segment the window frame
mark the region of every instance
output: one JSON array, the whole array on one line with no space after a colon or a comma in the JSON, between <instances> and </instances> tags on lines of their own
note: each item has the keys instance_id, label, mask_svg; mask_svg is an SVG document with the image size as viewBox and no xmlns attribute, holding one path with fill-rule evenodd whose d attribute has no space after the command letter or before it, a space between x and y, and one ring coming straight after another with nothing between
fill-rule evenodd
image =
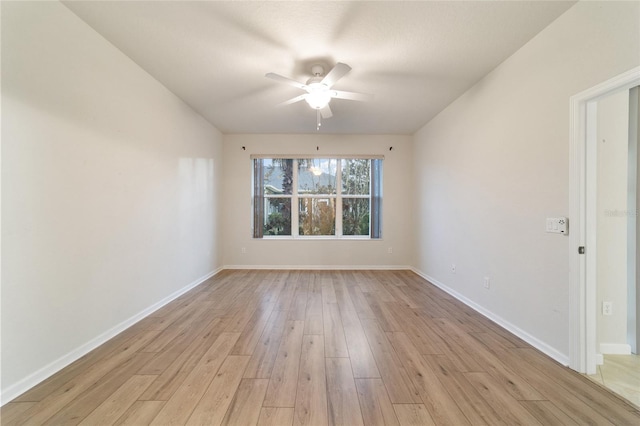
<instances>
[{"instance_id":1,"label":"window frame","mask_svg":"<svg viewBox=\"0 0 640 426\"><path fill-rule=\"evenodd\" d=\"M283 240L322 240L333 239L356 240L375 240L382 239L382 196L383 176L382 172L384 156L366 155L303 155L251 155L253 172L252 177L252 239ZM299 235L300 208L299 203L301 199L335 199L335 233L331 235ZM299 181L299 160L313 159L336 160L336 178L334 194L300 194ZM281 159L292 160L292 194L264 194L264 183L257 178L264 179L264 168L262 160L267 159ZM264 235L264 208L265 200L279 198L291 200L291 235ZM369 233L365 235L343 235L343 199L369 199ZM369 194L343 194L342 181L342 161L352 159L369 160ZM255 205L260 205L259 210Z\"/></svg>"}]
</instances>

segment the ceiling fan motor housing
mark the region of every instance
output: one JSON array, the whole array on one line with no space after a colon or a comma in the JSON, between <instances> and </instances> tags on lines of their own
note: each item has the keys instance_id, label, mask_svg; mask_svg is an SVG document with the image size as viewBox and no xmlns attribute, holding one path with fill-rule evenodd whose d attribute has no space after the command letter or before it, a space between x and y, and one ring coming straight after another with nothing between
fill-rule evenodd
<instances>
[{"instance_id":1,"label":"ceiling fan motor housing","mask_svg":"<svg viewBox=\"0 0 640 426\"><path fill-rule=\"evenodd\" d=\"M314 65L313 65L311 69L313 76L323 76L324 74L324 68L322 65L318 64Z\"/></svg>"}]
</instances>

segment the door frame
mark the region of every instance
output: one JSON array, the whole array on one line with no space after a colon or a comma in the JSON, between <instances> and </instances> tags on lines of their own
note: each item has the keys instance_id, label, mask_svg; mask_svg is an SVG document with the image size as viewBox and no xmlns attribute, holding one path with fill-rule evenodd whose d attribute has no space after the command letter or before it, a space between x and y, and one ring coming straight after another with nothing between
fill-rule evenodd
<instances>
[{"instance_id":1,"label":"door frame","mask_svg":"<svg viewBox=\"0 0 640 426\"><path fill-rule=\"evenodd\" d=\"M640 84L640 66L630 70L575 95L570 98L570 168L569 197L571 225L569 236L570 303L569 312L570 345L569 367L581 373L595 374L596 370L596 262L595 214L596 210L595 197L587 195L586 187L594 187L596 176L594 165L596 157L595 122L596 102L607 95L623 90L628 90ZM579 247L585 247L585 254L579 254Z\"/></svg>"}]
</instances>

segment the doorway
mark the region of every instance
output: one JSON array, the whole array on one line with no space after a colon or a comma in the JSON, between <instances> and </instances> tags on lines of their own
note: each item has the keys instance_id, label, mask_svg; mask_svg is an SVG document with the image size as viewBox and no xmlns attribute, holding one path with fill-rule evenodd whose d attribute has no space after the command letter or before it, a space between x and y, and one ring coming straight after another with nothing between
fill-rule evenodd
<instances>
[{"instance_id":1,"label":"doorway","mask_svg":"<svg viewBox=\"0 0 640 426\"><path fill-rule=\"evenodd\" d=\"M587 222L594 216L596 237L596 374L588 376L639 406L640 406L640 360L637 356L636 321L636 281L637 213L638 153L637 125L638 87L628 90L620 90L595 101L594 116L588 110L587 121L596 120L595 134L587 134L587 143L595 145L595 149L587 149L587 175L595 174L596 187L586 187L587 197L595 197L596 211L587 210Z\"/></svg>"},{"instance_id":2,"label":"doorway","mask_svg":"<svg viewBox=\"0 0 640 426\"><path fill-rule=\"evenodd\" d=\"M600 351L597 333L598 327L598 316L604 306L598 298L597 281L597 255L598 251L597 226L598 201L594 191L597 186L598 131L597 112L598 102L610 95L624 91L628 92L634 87L640 85L640 66L572 97L570 103L571 108L570 149L570 202L572 226L573 232L569 235L570 243L570 282L571 286L570 313L570 341L569 366L580 373L595 374ZM633 278L634 288L637 281L637 272L635 268L637 256L636 251L631 262L625 257L628 265L633 265L633 274L627 271L629 277ZM633 301L633 310L627 306L618 306L619 311L637 312L637 293L627 301ZM630 209L622 209L630 221ZM637 159L637 152L628 156ZM630 240L636 242L637 234ZM609 212L612 216L622 213ZM637 216L633 216L634 222L637 222ZM633 206L633 211L638 210Z\"/></svg>"},{"instance_id":3,"label":"doorway","mask_svg":"<svg viewBox=\"0 0 640 426\"><path fill-rule=\"evenodd\" d=\"M598 365L602 364L602 354L629 354L636 349L635 299L636 269L636 242L637 164L637 132L630 132L630 125L637 126L637 120L630 120L630 100L637 106L637 88L615 92L595 101L592 115L588 111L587 121L595 120L595 134L587 134L588 146L586 175L595 174L595 186L587 185L587 198L595 197L595 210L587 209L587 221L595 220L595 251L596 310L596 360Z\"/></svg>"}]
</instances>

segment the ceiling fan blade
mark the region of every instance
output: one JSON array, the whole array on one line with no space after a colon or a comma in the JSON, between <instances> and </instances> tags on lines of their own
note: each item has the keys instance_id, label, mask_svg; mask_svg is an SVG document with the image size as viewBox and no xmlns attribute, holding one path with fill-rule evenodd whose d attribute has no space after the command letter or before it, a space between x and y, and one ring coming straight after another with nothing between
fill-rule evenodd
<instances>
[{"instance_id":1,"label":"ceiling fan blade","mask_svg":"<svg viewBox=\"0 0 640 426\"><path fill-rule=\"evenodd\" d=\"M268 73L264 75L266 77L282 83L288 84L295 87L305 90L306 89L306 85L294 80L287 77L282 76L278 74L272 73Z\"/></svg>"},{"instance_id":2,"label":"ceiling fan blade","mask_svg":"<svg viewBox=\"0 0 640 426\"><path fill-rule=\"evenodd\" d=\"M328 104L323 108L319 109L319 111L323 119L327 119L332 117L332 112Z\"/></svg>"},{"instance_id":3,"label":"ceiling fan blade","mask_svg":"<svg viewBox=\"0 0 640 426\"><path fill-rule=\"evenodd\" d=\"M331 87L341 78L348 73L352 69L349 65L342 63L337 63L333 69L324 77L321 83L327 85L325 86Z\"/></svg>"},{"instance_id":4,"label":"ceiling fan blade","mask_svg":"<svg viewBox=\"0 0 640 426\"><path fill-rule=\"evenodd\" d=\"M304 100L306 96L306 94L303 94L278 104L276 105L279 106L283 106L291 104Z\"/></svg>"},{"instance_id":5,"label":"ceiling fan blade","mask_svg":"<svg viewBox=\"0 0 640 426\"><path fill-rule=\"evenodd\" d=\"M352 92L342 91L336 91L332 91L332 98L351 100L360 101L369 101L373 99L375 95Z\"/></svg>"}]
</instances>

